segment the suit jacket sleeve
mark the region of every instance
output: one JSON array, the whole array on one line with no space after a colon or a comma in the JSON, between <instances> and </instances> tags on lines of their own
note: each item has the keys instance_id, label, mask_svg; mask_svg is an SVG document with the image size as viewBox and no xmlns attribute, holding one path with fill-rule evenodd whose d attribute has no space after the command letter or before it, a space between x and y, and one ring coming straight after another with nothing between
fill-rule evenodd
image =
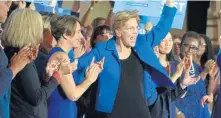
<instances>
[{"instance_id":1,"label":"suit jacket sleeve","mask_svg":"<svg viewBox=\"0 0 221 118\"><path fill-rule=\"evenodd\" d=\"M13 74L11 70L6 67L8 65L8 61L6 56L3 50L0 48L0 97L3 97L10 87L11 83L11 81L13 78Z\"/></svg>"},{"instance_id":2,"label":"suit jacket sleeve","mask_svg":"<svg viewBox=\"0 0 221 118\"><path fill-rule=\"evenodd\" d=\"M47 84L42 85L41 83L35 67L34 63L33 63L26 65L26 66L23 70L19 72L17 76L20 77L15 79L21 79L19 80L24 88L24 94L27 100L31 105L36 106L47 99L58 85L58 84L57 80L53 77L51 77Z\"/></svg>"}]
</instances>

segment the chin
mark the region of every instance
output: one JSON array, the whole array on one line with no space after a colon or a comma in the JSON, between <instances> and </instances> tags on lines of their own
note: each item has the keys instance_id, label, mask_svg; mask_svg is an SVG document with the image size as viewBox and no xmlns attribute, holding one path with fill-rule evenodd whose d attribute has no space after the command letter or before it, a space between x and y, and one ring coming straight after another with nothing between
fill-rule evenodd
<instances>
[{"instance_id":1,"label":"chin","mask_svg":"<svg viewBox=\"0 0 221 118\"><path fill-rule=\"evenodd\" d=\"M133 47L135 46L135 43L132 43L128 46Z\"/></svg>"}]
</instances>

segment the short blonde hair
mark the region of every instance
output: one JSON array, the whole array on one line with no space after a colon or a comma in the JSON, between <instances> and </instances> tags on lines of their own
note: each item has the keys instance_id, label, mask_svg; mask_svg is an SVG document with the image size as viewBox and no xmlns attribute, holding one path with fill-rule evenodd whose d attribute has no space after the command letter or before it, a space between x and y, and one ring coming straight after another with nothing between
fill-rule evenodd
<instances>
[{"instance_id":1,"label":"short blonde hair","mask_svg":"<svg viewBox=\"0 0 221 118\"><path fill-rule=\"evenodd\" d=\"M130 11L127 10L118 12L113 16L112 21L112 25L113 31L114 31L119 28L123 27L127 21L133 18L136 18L138 23L140 22L139 15L138 17L138 12L137 10L131 11Z\"/></svg>"},{"instance_id":2,"label":"short blonde hair","mask_svg":"<svg viewBox=\"0 0 221 118\"><path fill-rule=\"evenodd\" d=\"M4 29L2 37L2 44L6 47L10 46L11 47L21 48L30 43L33 46L35 46L41 43L43 35L43 26L42 19L41 15L37 12L33 10L26 8L24 9L20 9L16 10L11 14L6 23L5 29Z\"/></svg>"}]
</instances>

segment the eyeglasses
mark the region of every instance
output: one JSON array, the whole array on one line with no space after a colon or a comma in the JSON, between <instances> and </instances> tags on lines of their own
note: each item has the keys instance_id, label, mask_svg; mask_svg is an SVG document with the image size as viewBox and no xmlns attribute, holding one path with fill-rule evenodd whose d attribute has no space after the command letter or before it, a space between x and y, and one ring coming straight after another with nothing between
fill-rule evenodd
<instances>
[{"instance_id":1,"label":"eyeglasses","mask_svg":"<svg viewBox=\"0 0 221 118\"><path fill-rule=\"evenodd\" d=\"M138 31L140 29L138 25L137 27L123 27L123 29L128 30L130 32L134 31Z\"/></svg>"},{"instance_id":2,"label":"eyeglasses","mask_svg":"<svg viewBox=\"0 0 221 118\"><path fill-rule=\"evenodd\" d=\"M191 44L184 44L185 48L188 48L190 50L188 51L195 52L199 50L199 48L198 47L190 45Z\"/></svg>"},{"instance_id":3,"label":"eyeglasses","mask_svg":"<svg viewBox=\"0 0 221 118\"><path fill-rule=\"evenodd\" d=\"M204 47L208 44L203 43L202 44L201 42L200 47Z\"/></svg>"}]
</instances>

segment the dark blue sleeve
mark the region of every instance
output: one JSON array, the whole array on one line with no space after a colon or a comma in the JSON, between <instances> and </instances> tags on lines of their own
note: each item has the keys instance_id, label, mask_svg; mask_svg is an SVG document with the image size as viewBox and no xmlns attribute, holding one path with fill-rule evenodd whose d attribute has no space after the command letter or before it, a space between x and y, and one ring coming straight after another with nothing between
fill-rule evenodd
<instances>
[{"instance_id":1,"label":"dark blue sleeve","mask_svg":"<svg viewBox=\"0 0 221 118\"><path fill-rule=\"evenodd\" d=\"M9 86L10 88L11 81L13 77L13 74L11 70L7 68L4 68L4 69L0 69L0 97L3 97L5 94L7 90L8 92ZM1 64L0 67L1 68Z\"/></svg>"},{"instance_id":2,"label":"dark blue sleeve","mask_svg":"<svg viewBox=\"0 0 221 118\"><path fill-rule=\"evenodd\" d=\"M160 20L156 26L154 27L153 28L150 32L147 33L145 38L146 38L147 42L152 46L150 47L154 47L158 45L159 45L159 44L171 29L172 24L177 10L175 7L169 7L165 5L164 6L161 16Z\"/></svg>"},{"instance_id":3,"label":"dark blue sleeve","mask_svg":"<svg viewBox=\"0 0 221 118\"><path fill-rule=\"evenodd\" d=\"M221 68L221 49L219 49L219 51L217 55L218 55L217 58L217 63L219 67L220 70Z\"/></svg>"},{"instance_id":4,"label":"dark blue sleeve","mask_svg":"<svg viewBox=\"0 0 221 118\"><path fill-rule=\"evenodd\" d=\"M78 12L71 12L71 16L72 15L78 18L80 17L80 13Z\"/></svg>"}]
</instances>

